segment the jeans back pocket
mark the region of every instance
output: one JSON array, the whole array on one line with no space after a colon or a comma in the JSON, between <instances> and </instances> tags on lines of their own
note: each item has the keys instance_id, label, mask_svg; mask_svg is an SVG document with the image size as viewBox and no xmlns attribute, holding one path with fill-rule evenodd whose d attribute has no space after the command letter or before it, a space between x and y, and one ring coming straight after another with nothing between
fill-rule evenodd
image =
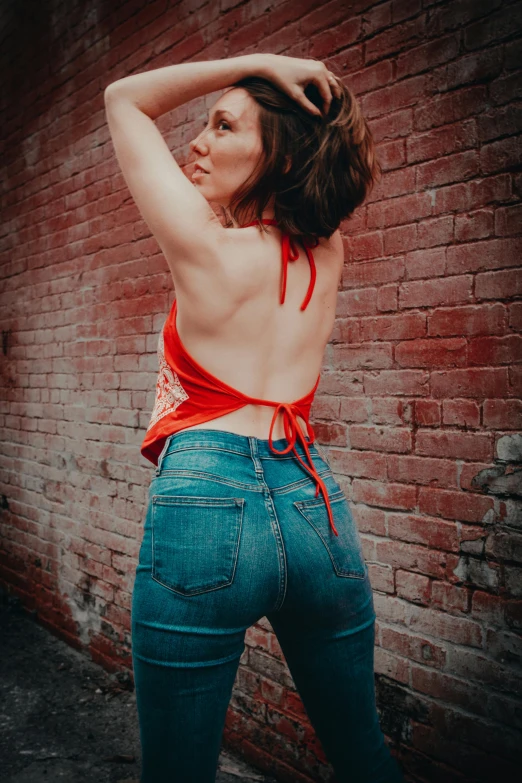
<instances>
[{"instance_id":1,"label":"jeans back pocket","mask_svg":"<svg viewBox=\"0 0 522 783\"><path fill-rule=\"evenodd\" d=\"M172 591L188 596L222 588L233 583L237 564L243 519L245 498L168 495L153 495L151 520L152 534L152 578Z\"/></svg>"},{"instance_id":2,"label":"jeans back pocket","mask_svg":"<svg viewBox=\"0 0 522 783\"><path fill-rule=\"evenodd\" d=\"M334 494L329 497L333 517L338 536L333 531L330 525L326 504L323 497L294 501L294 505L317 533L328 552L336 573L340 576L361 579L366 577L368 570L363 554L360 536L347 501L341 490L341 494Z\"/></svg>"}]
</instances>

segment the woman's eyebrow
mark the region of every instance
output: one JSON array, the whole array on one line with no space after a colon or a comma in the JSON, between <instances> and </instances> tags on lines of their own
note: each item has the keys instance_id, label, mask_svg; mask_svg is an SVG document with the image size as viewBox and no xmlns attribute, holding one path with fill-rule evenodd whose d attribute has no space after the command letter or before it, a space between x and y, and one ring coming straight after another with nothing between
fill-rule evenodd
<instances>
[{"instance_id":1,"label":"woman's eyebrow","mask_svg":"<svg viewBox=\"0 0 522 783\"><path fill-rule=\"evenodd\" d=\"M214 113L214 117L227 114L234 120L237 119L236 117L227 110L221 109L217 109Z\"/></svg>"}]
</instances>

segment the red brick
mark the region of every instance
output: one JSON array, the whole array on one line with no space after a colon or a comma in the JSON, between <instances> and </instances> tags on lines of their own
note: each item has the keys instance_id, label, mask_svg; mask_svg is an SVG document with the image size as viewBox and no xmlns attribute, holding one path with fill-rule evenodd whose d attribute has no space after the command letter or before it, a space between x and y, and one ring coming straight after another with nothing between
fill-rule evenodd
<instances>
[{"instance_id":1,"label":"red brick","mask_svg":"<svg viewBox=\"0 0 522 783\"><path fill-rule=\"evenodd\" d=\"M450 676L437 670L413 665L411 672L411 683L414 690L434 697L446 703L460 704L464 709L472 711L476 714L487 715L488 703L484 696L484 689L479 686L473 686L464 680ZM451 783L458 783L463 780L460 775ZM444 771L442 780L447 777L448 772Z\"/></svg>"},{"instance_id":2,"label":"red brick","mask_svg":"<svg viewBox=\"0 0 522 783\"><path fill-rule=\"evenodd\" d=\"M503 626L505 621L505 616L504 611L505 603L502 597L493 595L479 590L475 590L472 595L471 610L471 615L478 620L482 621L491 626Z\"/></svg>"},{"instance_id":3,"label":"red brick","mask_svg":"<svg viewBox=\"0 0 522 783\"><path fill-rule=\"evenodd\" d=\"M522 204L518 204L513 206L502 208L498 208L495 212L495 233L500 236L519 234L522 232Z\"/></svg>"},{"instance_id":4,"label":"red brick","mask_svg":"<svg viewBox=\"0 0 522 783\"><path fill-rule=\"evenodd\" d=\"M481 142L490 141L502 136L514 135L518 133L522 123L522 107L513 104L500 108L496 107L477 118L478 137ZM505 80L498 80L505 87Z\"/></svg>"},{"instance_id":5,"label":"red brick","mask_svg":"<svg viewBox=\"0 0 522 783\"><path fill-rule=\"evenodd\" d=\"M339 293L337 302L338 308L337 313L339 317L348 316L353 316L363 314L374 314L376 311L376 302L377 290L374 288L365 288L363 289L356 289L352 291L344 291Z\"/></svg>"},{"instance_id":6,"label":"red brick","mask_svg":"<svg viewBox=\"0 0 522 783\"><path fill-rule=\"evenodd\" d=\"M402 313L399 315L381 315L374 317L361 319L361 328L360 339L364 341L371 340L392 340L409 339L425 335L425 318L423 314L417 313Z\"/></svg>"},{"instance_id":7,"label":"red brick","mask_svg":"<svg viewBox=\"0 0 522 783\"><path fill-rule=\"evenodd\" d=\"M492 459L493 454L491 437L488 433L480 434L476 432L470 433L463 432L452 429L436 431L419 429L416 435L415 451L422 455L449 458L487 461Z\"/></svg>"},{"instance_id":8,"label":"red brick","mask_svg":"<svg viewBox=\"0 0 522 783\"><path fill-rule=\"evenodd\" d=\"M432 372L430 377L432 396L437 397L466 397L476 399L486 397L507 397L508 379L506 368L483 368L457 369Z\"/></svg>"},{"instance_id":9,"label":"red brick","mask_svg":"<svg viewBox=\"0 0 522 783\"><path fill-rule=\"evenodd\" d=\"M400 308L410 307L434 306L443 304L447 305L472 300L472 279L470 275L414 281L404 283L401 287L400 294Z\"/></svg>"},{"instance_id":10,"label":"red brick","mask_svg":"<svg viewBox=\"0 0 522 783\"><path fill-rule=\"evenodd\" d=\"M520 72L505 76L501 76L490 84L490 95L493 103L499 105L509 103L515 98L520 98L522 91L522 77ZM514 108L515 115L520 116L520 107L512 107L510 104L509 109Z\"/></svg>"},{"instance_id":11,"label":"red brick","mask_svg":"<svg viewBox=\"0 0 522 783\"><path fill-rule=\"evenodd\" d=\"M404 370L382 370L377 373L365 373L364 378L364 389L367 394L379 396L384 394L391 395L395 394L404 395L420 395L427 396L429 393L428 385L429 375L426 371Z\"/></svg>"},{"instance_id":12,"label":"red brick","mask_svg":"<svg viewBox=\"0 0 522 783\"><path fill-rule=\"evenodd\" d=\"M363 263L357 263L345 264L343 272L343 286L354 288L362 286L377 285L401 279L404 273L404 264L401 258L373 261L367 261Z\"/></svg>"},{"instance_id":13,"label":"red brick","mask_svg":"<svg viewBox=\"0 0 522 783\"><path fill-rule=\"evenodd\" d=\"M344 239L343 242L348 257L356 261L361 259L378 257L383 255L383 237L381 232L376 231Z\"/></svg>"},{"instance_id":14,"label":"red brick","mask_svg":"<svg viewBox=\"0 0 522 783\"><path fill-rule=\"evenodd\" d=\"M508 394L511 396L522 397L522 366L515 366L510 368L509 369L509 384Z\"/></svg>"},{"instance_id":15,"label":"red brick","mask_svg":"<svg viewBox=\"0 0 522 783\"><path fill-rule=\"evenodd\" d=\"M457 0L456 2L452 2L448 5L442 5L433 9L427 28L430 35L439 35L444 32L469 24L473 20L484 16L490 13L499 6L501 0L481 0L480 4L469 0Z\"/></svg>"},{"instance_id":16,"label":"red brick","mask_svg":"<svg viewBox=\"0 0 522 783\"><path fill-rule=\"evenodd\" d=\"M409 661L403 658L395 655L377 646L375 648L375 659L374 670L376 674L390 678L395 682L407 684L409 681Z\"/></svg>"},{"instance_id":17,"label":"red brick","mask_svg":"<svg viewBox=\"0 0 522 783\"><path fill-rule=\"evenodd\" d=\"M478 153L472 149L464 152L454 154L443 158L419 165L417 172L417 186L423 188L465 180L479 173L479 160Z\"/></svg>"},{"instance_id":18,"label":"red brick","mask_svg":"<svg viewBox=\"0 0 522 783\"><path fill-rule=\"evenodd\" d=\"M473 243L452 246L447 249L447 266L446 271L450 274L459 274L497 268L498 267L519 266L522 250L522 236L517 238L495 239ZM517 269L508 273L517 275Z\"/></svg>"},{"instance_id":19,"label":"red brick","mask_svg":"<svg viewBox=\"0 0 522 783\"><path fill-rule=\"evenodd\" d=\"M377 157L383 172L399 168L399 167L403 166L406 160L405 145L403 139L399 139L384 143L380 143L377 149Z\"/></svg>"},{"instance_id":20,"label":"red brick","mask_svg":"<svg viewBox=\"0 0 522 783\"><path fill-rule=\"evenodd\" d=\"M293 24L287 25L264 37L263 38L263 45L266 51L276 54L288 54L289 50L300 46L302 40L300 34L298 21ZM316 56L321 59L325 52L332 51L324 47L324 42L316 42L316 39L312 39L309 46L317 52ZM334 44L334 37L332 36L331 44ZM299 56L297 53L292 56Z\"/></svg>"},{"instance_id":21,"label":"red brick","mask_svg":"<svg viewBox=\"0 0 522 783\"><path fill-rule=\"evenodd\" d=\"M333 446L329 448L329 463L334 471L343 475L365 477L363 478L385 479L386 475L386 457L375 452L368 452L353 450L336 450ZM342 410L346 409L344 404ZM348 400L345 406L348 407ZM343 414L341 411L341 419Z\"/></svg>"},{"instance_id":22,"label":"red brick","mask_svg":"<svg viewBox=\"0 0 522 783\"><path fill-rule=\"evenodd\" d=\"M409 280L428 277L432 278L443 277L446 267L446 248L442 248L415 250L406 254L404 261L407 273L405 277Z\"/></svg>"},{"instance_id":23,"label":"red brick","mask_svg":"<svg viewBox=\"0 0 522 783\"><path fill-rule=\"evenodd\" d=\"M393 580L393 569L390 567L379 565L380 564L369 563L368 568L370 581L372 585L372 589L378 591L393 594L395 591Z\"/></svg>"},{"instance_id":24,"label":"red brick","mask_svg":"<svg viewBox=\"0 0 522 783\"><path fill-rule=\"evenodd\" d=\"M432 400L416 400L414 404L414 417L416 425L425 426L439 426L441 422L441 405L438 401Z\"/></svg>"},{"instance_id":25,"label":"red brick","mask_svg":"<svg viewBox=\"0 0 522 783\"><path fill-rule=\"evenodd\" d=\"M477 274L475 284L475 295L477 299L487 299L508 298L522 294L522 269L518 269L497 271Z\"/></svg>"},{"instance_id":26,"label":"red brick","mask_svg":"<svg viewBox=\"0 0 522 783\"><path fill-rule=\"evenodd\" d=\"M482 523L493 508L494 502L492 498L488 498L474 493L421 487L419 493L418 507L419 512L452 520L470 523ZM453 448L448 448L445 456L454 456L458 451ZM470 437L475 438L477 433L473 433ZM469 452L470 444L466 444Z\"/></svg>"},{"instance_id":27,"label":"red brick","mask_svg":"<svg viewBox=\"0 0 522 783\"><path fill-rule=\"evenodd\" d=\"M432 97L414 110L414 130L426 130L430 128L455 122L466 117L475 116L488 108L488 104L486 88L480 84L458 90L439 96Z\"/></svg>"},{"instance_id":28,"label":"red brick","mask_svg":"<svg viewBox=\"0 0 522 783\"><path fill-rule=\"evenodd\" d=\"M444 216L420 222L418 226L418 245L422 248L431 247L439 245L447 245L453 241L454 227L454 220L453 216Z\"/></svg>"},{"instance_id":29,"label":"red brick","mask_svg":"<svg viewBox=\"0 0 522 783\"><path fill-rule=\"evenodd\" d=\"M513 696L520 697L522 693L522 679L519 670L503 665L473 651L454 648L451 652L451 659L448 666L449 671L468 680L476 681L483 687L492 687L504 692L509 691Z\"/></svg>"},{"instance_id":30,"label":"red brick","mask_svg":"<svg viewBox=\"0 0 522 783\"><path fill-rule=\"evenodd\" d=\"M397 569L395 576L397 595L411 602L428 605L430 601L432 580L421 574L416 573L400 569Z\"/></svg>"},{"instance_id":31,"label":"red brick","mask_svg":"<svg viewBox=\"0 0 522 783\"><path fill-rule=\"evenodd\" d=\"M297 20L300 20L310 12L316 10L316 4L315 0L304 0L297 6L290 4L278 4L271 8L269 16L270 26L271 31L279 30L288 24ZM245 18L242 16L249 10L247 6L240 6L234 10L241 13L239 21L239 25L243 24ZM237 5L237 0L226 0L231 4Z\"/></svg>"},{"instance_id":32,"label":"red brick","mask_svg":"<svg viewBox=\"0 0 522 783\"><path fill-rule=\"evenodd\" d=\"M356 45L343 50L337 54L321 58L327 68L340 78L361 68L363 64L363 49L362 45ZM291 4L288 3L280 7L284 8ZM274 14L274 8L270 13Z\"/></svg>"},{"instance_id":33,"label":"red brick","mask_svg":"<svg viewBox=\"0 0 522 783\"><path fill-rule=\"evenodd\" d=\"M415 223L395 228L389 228L384 234L384 252L388 255L392 255L412 249L417 246L417 226Z\"/></svg>"},{"instance_id":34,"label":"red brick","mask_svg":"<svg viewBox=\"0 0 522 783\"><path fill-rule=\"evenodd\" d=\"M389 312L391 311L396 312L398 308L397 303L398 292L396 284L391 284L387 285L379 286L377 297L377 310L380 312Z\"/></svg>"},{"instance_id":35,"label":"red brick","mask_svg":"<svg viewBox=\"0 0 522 783\"><path fill-rule=\"evenodd\" d=\"M372 481L367 481L356 478L353 482L353 500L356 502L362 502L370 505L381 506L411 510L414 506L416 502L416 491L415 487L401 484L384 483Z\"/></svg>"},{"instance_id":36,"label":"red brick","mask_svg":"<svg viewBox=\"0 0 522 783\"><path fill-rule=\"evenodd\" d=\"M333 328L330 338L330 342L333 343L341 342L348 343L361 342L360 331L360 326L356 318L347 319L337 320Z\"/></svg>"},{"instance_id":37,"label":"red brick","mask_svg":"<svg viewBox=\"0 0 522 783\"><path fill-rule=\"evenodd\" d=\"M466 215L458 215L455 219L455 240L459 242L490 237L495 233L494 228L494 214L492 209L482 209L471 212ZM497 234L502 233L497 231Z\"/></svg>"},{"instance_id":38,"label":"red brick","mask_svg":"<svg viewBox=\"0 0 522 783\"><path fill-rule=\"evenodd\" d=\"M434 549L458 552L459 548L459 539L455 523L445 522L438 519L429 519L425 517L399 514L388 514L388 533L391 538L424 545ZM432 464L442 461L432 460L423 460ZM410 463L413 458L409 458ZM417 459L417 463L422 460Z\"/></svg>"},{"instance_id":39,"label":"red brick","mask_svg":"<svg viewBox=\"0 0 522 783\"><path fill-rule=\"evenodd\" d=\"M394 651L407 658L421 662L428 666L432 666L440 669L444 667L446 652L444 647L433 643L433 641L413 634L391 628L383 627L381 634L381 643L384 648Z\"/></svg>"},{"instance_id":40,"label":"red brick","mask_svg":"<svg viewBox=\"0 0 522 783\"><path fill-rule=\"evenodd\" d=\"M454 617L443 612L420 606L412 606L409 628L459 645L464 645L482 648L482 628L478 623L463 617Z\"/></svg>"},{"instance_id":41,"label":"red brick","mask_svg":"<svg viewBox=\"0 0 522 783\"><path fill-rule=\"evenodd\" d=\"M512 364L522 361L522 336L518 335L509 335L501 337L477 337L470 340L469 345L469 365L485 365L492 366L502 364Z\"/></svg>"},{"instance_id":42,"label":"red brick","mask_svg":"<svg viewBox=\"0 0 522 783\"><path fill-rule=\"evenodd\" d=\"M362 107L364 115L370 118L381 116L398 110L408 106L414 106L422 96L425 88L425 81L423 76L416 76L374 91L364 96L362 100Z\"/></svg>"},{"instance_id":43,"label":"red brick","mask_svg":"<svg viewBox=\"0 0 522 783\"><path fill-rule=\"evenodd\" d=\"M509 317L509 325L511 329L515 330L522 331L522 302L514 302L508 307Z\"/></svg>"},{"instance_id":44,"label":"red brick","mask_svg":"<svg viewBox=\"0 0 522 783\"><path fill-rule=\"evenodd\" d=\"M470 601L470 593L468 589L455 586L444 582L437 581L432 584L432 603L433 607L457 615L468 612Z\"/></svg>"},{"instance_id":45,"label":"red brick","mask_svg":"<svg viewBox=\"0 0 522 783\"><path fill-rule=\"evenodd\" d=\"M522 400L515 400L488 399L483 402L483 426L491 429L508 430L512 429L515 430L522 429Z\"/></svg>"},{"instance_id":46,"label":"red brick","mask_svg":"<svg viewBox=\"0 0 522 783\"><path fill-rule=\"evenodd\" d=\"M428 339L411 339L398 344L395 349L395 359L398 364L405 367L450 367L467 365L467 342L462 338L452 338L444 339L430 338Z\"/></svg>"},{"instance_id":47,"label":"red brick","mask_svg":"<svg viewBox=\"0 0 522 783\"><path fill-rule=\"evenodd\" d=\"M375 557L380 562L389 564L395 568L413 571L436 578L443 578L445 570L445 556L442 552L422 546L418 546L411 543L406 543L396 540L377 540L375 547Z\"/></svg>"},{"instance_id":48,"label":"red brick","mask_svg":"<svg viewBox=\"0 0 522 783\"><path fill-rule=\"evenodd\" d=\"M427 70L433 69L434 67L454 58L458 52L458 40L456 36L451 35L444 38L434 40L411 49L397 57L397 69L396 78L399 79Z\"/></svg>"},{"instance_id":49,"label":"red brick","mask_svg":"<svg viewBox=\"0 0 522 783\"><path fill-rule=\"evenodd\" d=\"M388 458L388 475L392 480L424 484L429 484L430 486L457 487L455 466L450 460L432 459L411 455L413 456L397 456ZM417 407L423 400L416 400L415 407Z\"/></svg>"},{"instance_id":50,"label":"red brick","mask_svg":"<svg viewBox=\"0 0 522 783\"><path fill-rule=\"evenodd\" d=\"M412 444L411 439L411 433L408 429L396 427L396 428L381 426L380 427L357 425L352 425L349 429L349 434L350 444L352 449L365 449L374 451L395 452L407 452L411 451Z\"/></svg>"},{"instance_id":51,"label":"red brick","mask_svg":"<svg viewBox=\"0 0 522 783\"><path fill-rule=\"evenodd\" d=\"M443 307L434 309L428 316L428 334L435 336L488 334L504 334L507 327L507 312L505 306L500 303L492 304L474 305L455 307Z\"/></svg>"},{"instance_id":52,"label":"red brick","mask_svg":"<svg viewBox=\"0 0 522 783\"><path fill-rule=\"evenodd\" d=\"M301 30L301 36L306 39L311 37L315 33L343 22L346 18L346 9L334 0L330 0L332 1L317 8L317 4L310 6L311 12L307 13L308 7L305 8L304 17L301 11L299 11Z\"/></svg>"},{"instance_id":53,"label":"red brick","mask_svg":"<svg viewBox=\"0 0 522 783\"><path fill-rule=\"evenodd\" d=\"M308 56L312 58L321 60L327 56L346 46L346 42L356 40L359 36L361 29L361 19L356 17L350 18L338 25L331 27L312 37L309 43ZM274 51L269 42L265 40L263 43L264 50ZM297 30L296 37L301 38L300 21L296 26Z\"/></svg>"},{"instance_id":54,"label":"red brick","mask_svg":"<svg viewBox=\"0 0 522 783\"><path fill-rule=\"evenodd\" d=\"M358 528L362 532L368 532L378 536L384 536L386 532L385 517L385 512L380 509L369 507L364 505L352 504L353 516Z\"/></svg>"},{"instance_id":55,"label":"red brick","mask_svg":"<svg viewBox=\"0 0 522 783\"><path fill-rule=\"evenodd\" d=\"M450 153L476 147L478 143L475 119L468 119L461 122L436 128L420 134L413 134L407 138L407 159L408 163L424 161L446 156Z\"/></svg>"},{"instance_id":56,"label":"red brick","mask_svg":"<svg viewBox=\"0 0 522 783\"><path fill-rule=\"evenodd\" d=\"M410 48L412 42L422 40L425 26L425 20L423 15L413 20L388 28L383 32L374 36L368 40L366 46L365 61L369 63L382 58L395 52L399 52L406 47Z\"/></svg>"},{"instance_id":57,"label":"red brick","mask_svg":"<svg viewBox=\"0 0 522 783\"><path fill-rule=\"evenodd\" d=\"M362 70L351 74L347 80L348 85L356 95L361 95L389 84L393 81L392 61L386 60L377 63Z\"/></svg>"},{"instance_id":58,"label":"red brick","mask_svg":"<svg viewBox=\"0 0 522 783\"><path fill-rule=\"evenodd\" d=\"M373 228L380 227L386 227L409 223L413 220L431 215L431 199L428 193L414 193L385 201L384 203L378 202L369 205L367 215L368 227Z\"/></svg>"},{"instance_id":59,"label":"red brick","mask_svg":"<svg viewBox=\"0 0 522 783\"><path fill-rule=\"evenodd\" d=\"M453 400L444 400L442 404L443 410L443 424L446 426L455 426L465 428L478 428L480 425L480 408L477 402L472 400L460 399Z\"/></svg>"},{"instance_id":60,"label":"red brick","mask_svg":"<svg viewBox=\"0 0 522 783\"><path fill-rule=\"evenodd\" d=\"M408 136L411 133L413 125L413 109L407 108L395 111L383 117L373 118L368 118L368 124L372 133L373 138L376 143L391 139ZM408 178L414 176L414 172L411 168L401 172L403 176ZM385 192L393 196L394 190L386 188ZM392 176L391 174L385 174L383 178L389 181Z\"/></svg>"},{"instance_id":61,"label":"red brick","mask_svg":"<svg viewBox=\"0 0 522 783\"><path fill-rule=\"evenodd\" d=\"M386 343L371 343L346 346L333 346L331 355L333 361L337 367L342 370L347 369L358 369L359 367L376 368L387 368L391 366L393 361L392 356L392 348L390 344Z\"/></svg>"},{"instance_id":62,"label":"red brick","mask_svg":"<svg viewBox=\"0 0 522 783\"><path fill-rule=\"evenodd\" d=\"M385 2L373 8L369 8L364 15L363 20L363 32L365 37L369 36L377 30L387 27L392 23L392 2Z\"/></svg>"},{"instance_id":63,"label":"red brick","mask_svg":"<svg viewBox=\"0 0 522 783\"><path fill-rule=\"evenodd\" d=\"M256 44L256 42L266 37L270 34L270 20L269 15L264 14L254 19L242 20L241 27L235 31L228 34L228 50L227 57L236 56L239 52L243 53L243 50Z\"/></svg>"},{"instance_id":64,"label":"red brick","mask_svg":"<svg viewBox=\"0 0 522 783\"><path fill-rule=\"evenodd\" d=\"M522 136L513 136L504 139L492 142L481 147L480 152L480 164L481 172L488 174L495 173L501 171L512 171L514 167L522 165Z\"/></svg>"},{"instance_id":65,"label":"red brick","mask_svg":"<svg viewBox=\"0 0 522 783\"><path fill-rule=\"evenodd\" d=\"M481 180L470 182L469 187L470 200L469 207L474 208L489 205L487 204L498 203L510 199L512 191L511 186L511 177L507 174L499 174L494 176L485 178Z\"/></svg>"}]
</instances>

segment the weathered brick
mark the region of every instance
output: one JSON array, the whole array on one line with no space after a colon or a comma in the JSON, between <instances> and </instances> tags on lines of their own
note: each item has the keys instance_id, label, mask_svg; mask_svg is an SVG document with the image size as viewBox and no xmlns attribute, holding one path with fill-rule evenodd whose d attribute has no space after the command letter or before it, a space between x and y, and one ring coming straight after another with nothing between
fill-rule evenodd
<instances>
[{"instance_id":1,"label":"weathered brick","mask_svg":"<svg viewBox=\"0 0 522 783\"><path fill-rule=\"evenodd\" d=\"M4 275L4 345L9 391L3 406L3 467L12 466L4 492L9 511L0 576L59 633L80 647L73 586L93 594L91 622L103 604L106 620L91 640L91 652L103 664L120 657L115 638L129 639L133 564L137 563L147 481L136 448L154 402L157 336L170 306L172 282L156 240L131 199L109 139L99 85L142 70L190 60L211 60L266 51L298 58L319 59L355 92L376 142L382 173L364 204L340 224L345 254L335 315L311 416L319 443L324 444L338 485L347 496L369 565L376 612L375 669L384 729L394 742L408 778L459 783L466 779L516 780L514 729L520 728L520 634L522 630L522 521L516 465L518 432L522 429L521 116L520 2L496 0L363 0L263 4L257 0L177 3L175 24L160 3L121 3L97 18L55 15L48 31L49 60L42 64L30 16L25 21L26 39L11 35L7 16L3 38L8 71L4 130L12 145L4 174L5 228L0 249ZM270 623L263 617L248 632L226 723L227 738L282 780L327 779L329 763L309 721ZM158 129L187 177L192 141L221 91L215 90L158 117ZM79 58L71 43L88 35L89 45ZM54 526L48 527L49 505L61 509ZM65 68L52 63L57 39ZM30 277L30 306L22 290ZM112 47L105 52L100 24ZM318 283L328 278L318 264Z\"/></svg>"}]
</instances>

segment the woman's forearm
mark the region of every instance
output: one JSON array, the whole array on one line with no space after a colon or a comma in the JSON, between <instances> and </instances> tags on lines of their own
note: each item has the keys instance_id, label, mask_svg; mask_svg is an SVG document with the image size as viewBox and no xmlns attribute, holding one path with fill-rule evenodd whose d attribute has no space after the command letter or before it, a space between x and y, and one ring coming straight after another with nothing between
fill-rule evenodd
<instances>
[{"instance_id":1,"label":"woman's forearm","mask_svg":"<svg viewBox=\"0 0 522 783\"><path fill-rule=\"evenodd\" d=\"M183 63L168 66L128 76L109 84L105 92L106 99L110 96L122 98L131 102L143 112L153 119L195 98L227 87L244 77L263 74L266 60L262 53L258 53L217 60Z\"/></svg>"}]
</instances>

